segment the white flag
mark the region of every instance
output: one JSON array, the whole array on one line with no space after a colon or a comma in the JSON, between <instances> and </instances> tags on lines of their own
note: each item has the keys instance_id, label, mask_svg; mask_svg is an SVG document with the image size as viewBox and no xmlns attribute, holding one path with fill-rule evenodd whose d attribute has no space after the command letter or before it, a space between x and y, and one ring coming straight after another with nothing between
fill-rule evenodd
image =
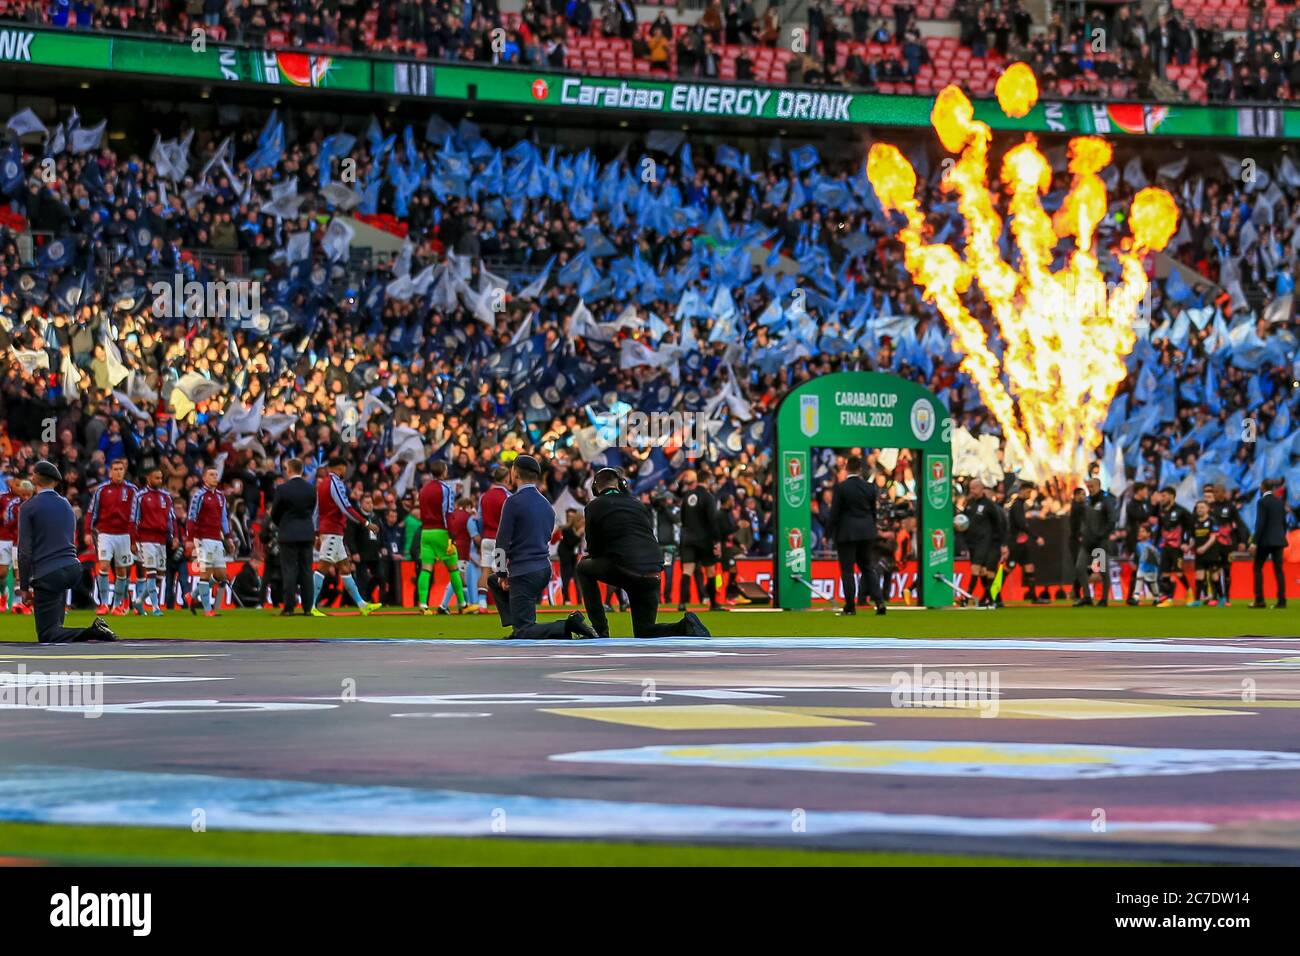
<instances>
[{"instance_id":1,"label":"white flag","mask_svg":"<svg viewBox=\"0 0 1300 956\"><path fill-rule=\"evenodd\" d=\"M47 129L31 108L26 108L11 116L5 127L18 138L31 133L46 133Z\"/></svg>"},{"instance_id":2,"label":"white flag","mask_svg":"<svg viewBox=\"0 0 1300 956\"><path fill-rule=\"evenodd\" d=\"M88 128L79 128L71 131L69 138L69 149L74 154L79 154L99 148L103 140L107 124L106 118L96 126Z\"/></svg>"}]
</instances>

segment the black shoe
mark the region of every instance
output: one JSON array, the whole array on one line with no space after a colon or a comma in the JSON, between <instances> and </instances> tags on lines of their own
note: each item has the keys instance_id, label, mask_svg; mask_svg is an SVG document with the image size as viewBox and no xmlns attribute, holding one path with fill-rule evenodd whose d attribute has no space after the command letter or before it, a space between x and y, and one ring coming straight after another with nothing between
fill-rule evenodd
<instances>
[{"instance_id":1,"label":"black shoe","mask_svg":"<svg viewBox=\"0 0 1300 956\"><path fill-rule=\"evenodd\" d=\"M1131 597L1126 600L1126 604L1130 606L1138 606L1140 602L1136 597Z\"/></svg>"},{"instance_id":2,"label":"black shoe","mask_svg":"<svg viewBox=\"0 0 1300 956\"><path fill-rule=\"evenodd\" d=\"M881 603L876 605L875 615L880 616L884 616L887 612L887 606L883 603Z\"/></svg>"},{"instance_id":3,"label":"black shoe","mask_svg":"<svg viewBox=\"0 0 1300 956\"><path fill-rule=\"evenodd\" d=\"M1265 602L1261 600L1254 600L1249 606L1250 608L1255 609L1263 609L1268 607Z\"/></svg>"},{"instance_id":4,"label":"black shoe","mask_svg":"<svg viewBox=\"0 0 1300 956\"><path fill-rule=\"evenodd\" d=\"M1102 599L1096 603L1096 607L1108 607L1108 599Z\"/></svg>"},{"instance_id":5,"label":"black shoe","mask_svg":"<svg viewBox=\"0 0 1300 956\"><path fill-rule=\"evenodd\" d=\"M727 610L723 605L715 603L710 604L708 611L713 612L723 612Z\"/></svg>"},{"instance_id":6,"label":"black shoe","mask_svg":"<svg viewBox=\"0 0 1300 956\"><path fill-rule=\"evenodd\" d=\"M691 612L686 612L683 619L690 631L689 636L701 638L711 638L711 633L695 613Z\"/></svg>"},{"instance_id":7,"label":"black shoe","mask_svg":"<svg viewBox=\"0 0 1300 956\"><path fill-rule=\"evenodd\" d=\"M575 611L569 615L565 622L566 628L572 638L579 639L594 639L598 637L597 633L586 621L584 615L580 612Z\"/></svg>"},{"instance_id":8,"label":"black shoe","mask_svg":"<svg viewBox=\"0 0 1300 956\"><path fill-rule=\"evenodd\" d=\"M1286 599L1279 599L1274 606L1274 609L1286 609L1287 605Z\"/></svg>"},{"instance_id":9,"label":"black shoe","mask_svg":"<svg viewBox=\"0 0 1300 956\"><path fill-rule=\"evenodd\" d=\"M1051 604L1052 600L1049 595L1043 594L1033 599L1033 604L1038 605L1044 605Z\"/></svg>"},{"instance_id":10,"label":"black shoe","mask_svg":"<svg viewBox=\"0 0 1300 956\"><path fill-rule=\"evenodd\" d=\"M117 636L102 618L97 617L87 629L76 639L81 642L113 642L117 640Z\"/></svg>"},{"instance_id":11,"label":"black shoe","mask_svg":"<svg viewBox=\"0 0 1300 956\"><path fill-rule=\"evenodd\" d=\"M285 616L290 617L294 616L295 612L290 609L285 609L281 611L279 616Z\"/></svg>"},{"instance_id":12,"label":"black shoe","mask_svg":"<svg viewBox=\"0 0 1300 956\"><path fill-rule=\"evenodd\" d=\"M1091 599L1080 599L1073 602L1072 607L1084 607L1093 606L1093 603Z\"/></svg>"},{"instance_id":13,"label":"black shoe","mask_svg":"<svg viewBox=\"0 0 1300 956\"><path fill-rule=\"evenodd\" d=\"M436 612L439 615L450 615L450 609L441 605L437 607Z\"/></svg>"},{"instance_id":14,"label":"black shoe","mask_svg":"<svg viewBox=\"0 0 1300 956\"><path fill-rule=\"evenodd\" d=\"M679 603L677 610L683 613L687 611L687 605L684 603Z\"/></svg>"},{"instance_id":15,"label":"black shoe","mask_svg":"<svg viewBox=\"0 0 1300 956\"><path fill-rule=\"evenodd\" d=\"M197 615L197 600L192 596L188 597L186 602L189 610L192 615Z\"/></svg>"},{"instance_id":16,"label":"black shoe","mask_svg":"<svg viewBox=\"0 0 1300 956\"><path fill-rule=\"evenodd\" d=\"M836 613L841 616L856 616L856 609L851 607L843 607Z\"/></svg>"}]
</instances>

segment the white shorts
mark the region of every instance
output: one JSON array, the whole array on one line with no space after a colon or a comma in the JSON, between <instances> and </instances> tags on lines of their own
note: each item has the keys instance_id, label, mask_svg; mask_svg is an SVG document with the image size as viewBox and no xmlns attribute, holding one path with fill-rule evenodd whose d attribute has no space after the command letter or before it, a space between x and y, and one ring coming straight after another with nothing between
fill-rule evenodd
<instances>
[{"instance_id":1,"label":"white shorts","mask_svg":"<svg viewBox=\"0 0 1300 956\"><path fill-rule=\"evenodd\" d=\"M321 536L321 546L317 556L317 560L325 563L336 564L349 560L349 554L343 536L335 534L326 534Z\"/></svg>"},{"instance_id":2,"label":"white shorts","mask_svg":"<svg viewBox=\"0 0 1300 956\"><path fill-rule=\"evenodd\" d=\"M139 551L140 563L145 570L160 572L166 572L167 556L167 547L164 543L152 542L140 542L138 547Z\"/></svg>"},{"instance_id":3,"label":"white shorts","mask_svg":"<svg viewBox=\"0 0 1300 956\"><path fill-rule=\"evenodd\" d=\"M132 565L135 561L129 534L108 534L100 533L97 538L97 552L98 560L102 562L110 562L116 567L124 567Z\"/></svg>"},{"instance_id":4,"label":"white shorts","mask_svg":"<svg viewBox=\"0 0 1300 956\"><path fill-rule=\"evenodd\" d=\"M201 572L217 569L224 570L227 564L225 545L223 541L215 539L197 539L195 549L195 562Z\"/></svg>"},{"instance_id":5,"label":"white shorts","mask_svg":"<svg viewBox=\"0 0 1300 956\"><path fill-rule=\"evenodd\" d=\"M493 564L496 548L496 542L494 538L482 538L480 542L480 566L489 571L493 570Z\"/></svg>"},{"instance_id":6,"label":"white shorts","mask_svg":"<svg viewBox=\"0 0 1300 956\"><path fill-rule=\"evenodd\" d=\"M0 566L8 567L14 565L15 549L13 541L8 541L0 540Z\"/></svg>"}]
</instances>

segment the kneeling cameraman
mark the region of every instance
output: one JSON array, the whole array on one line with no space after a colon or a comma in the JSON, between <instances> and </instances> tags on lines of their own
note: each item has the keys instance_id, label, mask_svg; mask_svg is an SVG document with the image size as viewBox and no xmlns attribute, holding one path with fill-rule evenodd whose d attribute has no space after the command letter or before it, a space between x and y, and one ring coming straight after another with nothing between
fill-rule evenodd
<instances>
[{"instance_id":1,"label":"kneeling cameraman","mask_svg":"<svg viewBox=\"0 0 1300 956\"><path fill-rule=\"evenodd\" d=\"M656 537L651 510L634 497L620 473L612 468L601 468L593 479L593 499L585 508L585 525L588 557L578 563L575 573L592 627L600 637L608 637L608 623L602 604L599 584L603 582L626 591L630 602L634 637L641 638L676 636L709 637L710 633L694 613L688 612L676 623L656 624L663 559L660 545Z\"/></svg>"}]
</instances>

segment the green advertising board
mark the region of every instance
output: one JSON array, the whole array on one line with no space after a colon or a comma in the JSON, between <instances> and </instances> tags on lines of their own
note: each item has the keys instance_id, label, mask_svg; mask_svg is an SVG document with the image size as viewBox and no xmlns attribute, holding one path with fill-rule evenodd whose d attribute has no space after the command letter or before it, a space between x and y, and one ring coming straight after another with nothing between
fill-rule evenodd
<instances>
[{"instance_id":1,"label":"green advertising board","mask_svg":"<svg viewBox=\"0 0 1300 956\"><path fill-rule=\"evenodd\" d=\"M832 89L804 89L681 79L616 78L545 72L502 66L385 59L290 50L267 50L214 41L179 42L173 39L88 33L16 26L0 28L0 62L55 68L165 77L181 82L224 82L308 90L328 90L433 99L464 104L478 102L528 108L538 107L610 112L622 118L725 118L769 124L807 123L812 124L929 127L933 96L871 93ZM1040 102L1023 118L1006 117L991 98L974 100L976 116L997 130L1116 136L1241 137L1300 137L1300 108L1059 101Z\"/></svg>"},{"instance_id":2,"label":"green advertising board","mask_svg":"<svg viewBox=\"0 0 1300 956\"><path fill-rule=\"evenodd\" d=\"M951 436L952 423L946 408L932 392L913 382L885 373L844 372L816 377L787 393L776 412L777 524L777 542L773 578L776 588L775 603L785 609L807 609L812 601L811 566L812 451L816 448L912 449L917 453L913 466L917 489L918 573L922 604L927 607L944 607L952 604L951 582L954 557Z\"/></svg>"},{"instance_id":3,"label":"green advertising board","mask_svg":"<svg viewBox=\"0 0 1300 956\"><path fill-rule=\"evenodd\" d=\"M66 31L44 31L5 25L0 31L0 62L96 70L111 70L112 39L106 36Z\"/></svg>"},{"instance_id":4,"label":"green advertising board","mask_svg":"<svg viewBox=\"0 0 1300 956\"><path fill-rule=\"evenodd\" d=\"M794 122L867 125L929 127L933 96L852 92L840 90L805 90L689 80L657 80L544 73L475 66L437 64L430 96L450 100L471 100L536 107L554 107L682 117L717 117L779 123ZM1006 117L993 99L974 99L976 117L998 130L1129 136L1279 137L1300 131L1300 109L1217 107L1192 104L1167 105L1111 102L1040 101L1024 118Z\"/></svg>"}]
</instances>

